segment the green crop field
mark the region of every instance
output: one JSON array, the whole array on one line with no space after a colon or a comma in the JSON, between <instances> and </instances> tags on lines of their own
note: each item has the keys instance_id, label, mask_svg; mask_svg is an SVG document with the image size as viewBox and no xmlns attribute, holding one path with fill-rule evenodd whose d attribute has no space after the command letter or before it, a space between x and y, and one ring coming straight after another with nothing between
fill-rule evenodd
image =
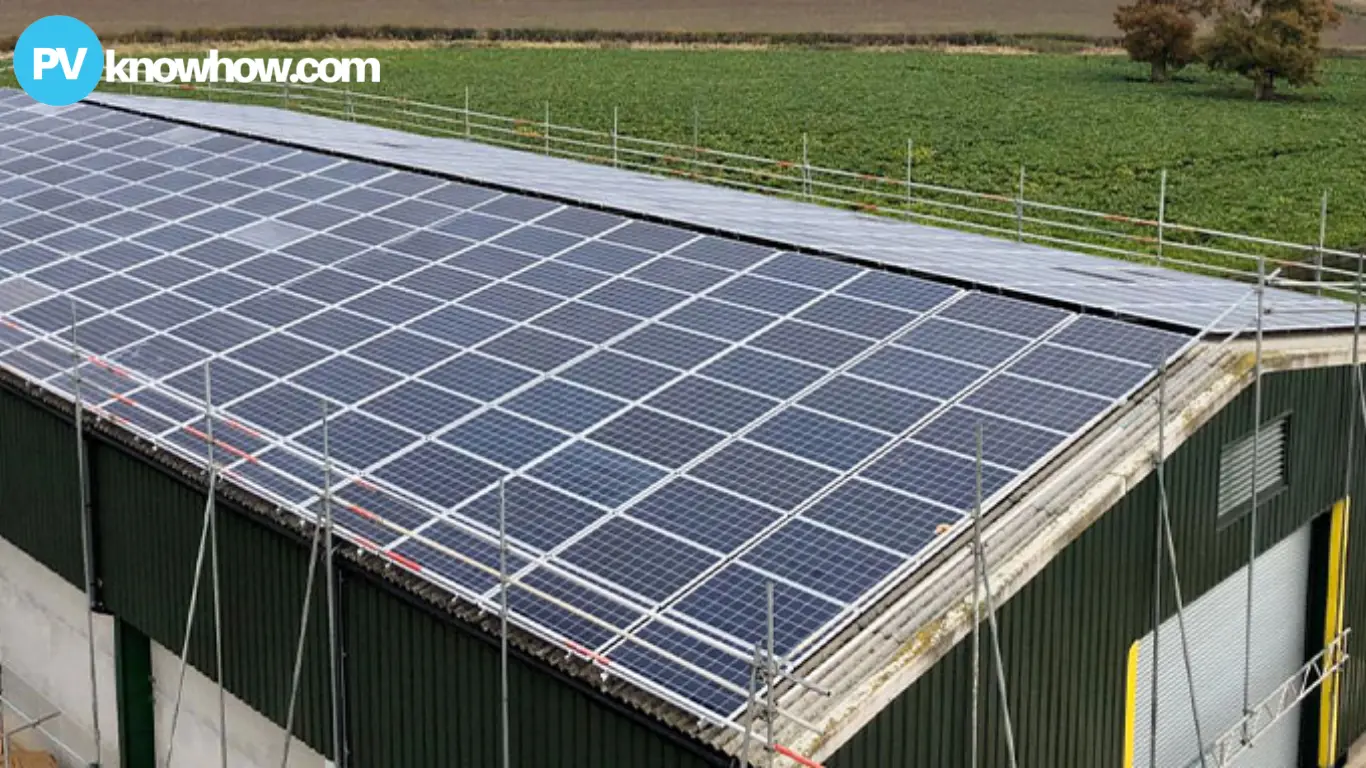
<instances>
[{"instance_id":1,"label":"green crop field","mask_svg":"<svg viewBox=\"0 0 1366 768\"><path fill-rule=\"evenodd\" d=\"M1366 60L1330 59L1321 86L1293 91L1274 103L1253 103L1247 82L1190 68L1166 86L1146 83L1144 68L1117 56L948 54L928 51L654 50L612 48L452 47L344 51L344 56L374 55L383 61L383 84L362 87L374 92L460 106L468 86L476 109L541 121L548 101L554 123L608 129L614 105L620 109L622 133L691 143L696 109L702 145L797 161L804 131L809 137L811 163L897 177L905 176L906 139L915 140L915 180L1013 195L1021 164L1026 167L1028 198L1136 216L1156 217L1160 171L1169 170L1168 220L1303 242L1317 241L1321 193L1330 190L1329 246L1366 248ZM328 50L296 50L273 55L333 55Z\"/></svg>"}]
</instances>

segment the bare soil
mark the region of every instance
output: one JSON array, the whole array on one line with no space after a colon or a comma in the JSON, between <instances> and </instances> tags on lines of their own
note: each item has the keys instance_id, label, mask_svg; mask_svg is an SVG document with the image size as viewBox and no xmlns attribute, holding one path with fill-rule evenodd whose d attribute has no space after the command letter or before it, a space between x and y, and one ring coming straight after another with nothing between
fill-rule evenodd
<instances>
[{"instance_id":1,"label":"bare soil","mask_svg":"<svg viewBox=\"0 0 1366 768\"><path fill-rule=\"evenodd\" d=\"M1115 36L1112 16L1117 0L769 0L357 0L105 0L72 0L62 4L61 12L83 19L102 35L154 28L177 30L243 27L278 27L320 25L389 25L423 27L596 29L642 31L790 33L831 32L890 34L912 33L927 34L989 30L1005 34L1060 33L1101 36ZM0 36L15 36L34 20L54 12L50 0L0 0ZM1334 45L1366 45L1366 18L1351 14L1329 40ZM1366 5L1366 0L1342 0L1343 7Z\"/></svg>"}]
</instances>

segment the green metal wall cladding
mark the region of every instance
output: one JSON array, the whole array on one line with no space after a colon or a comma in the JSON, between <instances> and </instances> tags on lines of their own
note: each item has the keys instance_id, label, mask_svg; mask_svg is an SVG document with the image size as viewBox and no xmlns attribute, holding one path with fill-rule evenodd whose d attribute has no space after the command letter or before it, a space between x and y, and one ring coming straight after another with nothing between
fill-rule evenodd
<instances>
[{"instance_id":1,"label":"green metal wall cladding","mask_svg":"<svg viewBox=\"0 0 1366 768\"><path fill-rule=\"evenodd\" d=\"M495 640L436 611L339 559L347 733L351 767L360 768L483 768L498 764L498 650ZM97 437L88 442L100 598L105 609L127 625L129 639L141 633L170 650L181 648L205 503L203 492L119 445ZM276 724L285 720L301 608L307 576L309 542L259 515L222 501L219 517L225 687ZM515 655L510 675L513 764L519 768L587 768L601 766L689 768L727 764L722 756L590 691L578 683ZM0 386L0 534L78 586L82 583L74 430L70 419ZM318 576L293 732L316 750L329 755L331 740L324 585ZM188 657L198 670L215 679L212 604L207 582L201 588Z\"/></svg>"}]
</instances>

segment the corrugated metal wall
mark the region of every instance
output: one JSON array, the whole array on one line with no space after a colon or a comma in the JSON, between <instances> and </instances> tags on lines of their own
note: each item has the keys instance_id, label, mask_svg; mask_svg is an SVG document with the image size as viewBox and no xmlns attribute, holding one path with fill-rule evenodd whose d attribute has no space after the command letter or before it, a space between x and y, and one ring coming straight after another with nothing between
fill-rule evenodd
<instances>
[{"instance_id":1,"label":"corrugated metal wall","mask_svg":"<svg viewBox=\"0 0 1366 768\"><path fill-rule=\"evenodd\" d=\"M369 580L344 580L345 675L351 698L347 729L353 765L393 768L425 768L429 766L499 766L499 658L497 645L454 628ZM515 658L509 666L512 765L522 768L580 768L603 767L682 768L709 764L694 751L632 722L607 705L569 683L552 681L550 674ZM388 718L374 718L375 711L393 712Z\"/></svg>"},{"instance_id":2,"label":"corrugated metal wall","mask_svg":"<svg viewBox=\"0 0 1366 768\"><path fill-rule=\"evenodd\" d=\"M21 548L79 588L84 589L81 537L74 422L64 423L53 415L25 402L16 395L0 388L0 536Z\"/></svg>"},{"instance_id":3,"label":"corrugated metal wall","mask_svg":"<svg viewBox=\"0 0 1366 768\"><path fill-rule=\"evenodd\" d=\"M1150 476L999 610L998 619L1020 766L1118 766L1122 763L1126 657L1131 644L1150 630L1157 486ZM1264 420L1291 413L1288 490L1269 500L1259 513L1260 547L1263 551L1325 511L1342 495L1350 381L1349 368L1335 368L1276 374L1264 379ZM1253 402L1250 390L1239 397L1179 449L1166 465L1174 536L1183 590L1188 602L1246 564L1249 533L1246 516L1220 529L1216 522L1220 448L1252 431ZM965 640L828 761L829 768L925 766L966 766L969 762L971 679L971 646ZM1366 502L1359 502L1352 532L1347 626L1366 629L1366 524L1360 515ZM994 679L984 665L982 766L1007 766ZM1352 661L1345 683L1342 749L1366 730L1366 669ZM1174 614L1169 574L1164 572L1164 617ZM1366 478L1358 471L1355 494L1366 495ZM1366 458L1359 443L1356 457Z\"/></svg>"},{"instance_id":4,"label":"corrugated metal wall","mask_svg":"<svg viewBox=\"0 0 1366 768\"><path fill-rule=\"evenodd\" d=\"M99 442L91 446L92 482L98 490L97 538L105 604L109 610L168 648L178 651L182 645L205 509L205 495L171 479L166 473L112 445ZM307 545L260 523L230 505L219 504L219 549L226 687L268 717L284 722L307 572ZM316 586L296 718L295 734L310 744L330 744L322 592L320 582ZM188 657L194 666L216 680L211 582L206 558Z\"/></svg>"},{"instance_id":5,"label":"corrugated metal wall","mask_svg":"<svg viewBox=\"0 0 1366 768\"><path fill-rule=\"evenodd\" d=\"M498 653L493 643L344 563L340 583L351 765L365 768L497 765ZM181 648L206 497L163 469L112 443L96 438L89 443L99 577L105 606L122 621L169 649ZM308 560L308 543L258 516L223 501L219 517L225 687L278 724L285 718ZM715 752L669 735L645 717L625 710L542 668L518 660L511 669L514 764L522 768L586 768L602 766L698 767L725 763ZM53 413L0 388L0 534L79 585L82 572L74 432ZM296 735L323 754L331 752L324 586L318 575L295 727ZM211 591L206 570L188 656L195 668L215 679Z\"/></svg>"}]
</instances>

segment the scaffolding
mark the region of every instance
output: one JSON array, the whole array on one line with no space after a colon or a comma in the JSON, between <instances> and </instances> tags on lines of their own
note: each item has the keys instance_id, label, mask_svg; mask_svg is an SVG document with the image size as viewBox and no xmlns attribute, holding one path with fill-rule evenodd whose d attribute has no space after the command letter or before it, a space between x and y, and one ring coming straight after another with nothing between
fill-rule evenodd
<instances>
[{"instance_id":1,"label":"scaffolding","mask_svg":"<svg viewBox=\"0 0 1366 768\"><path fill-rule=\"evenodd\" d=\"M334 533L349 544L382 559L392 566L441 583L463 598L499 616L501 680L500 691L500 748L505 768L511 764L508 713L508 650L511 636L509 593L517 589L609 633L620 643L628 643L651 652L729 692L744 697L743 715L699 711L675 692L620 667L612 667L602 649L588 649L526 617L519 617L519 630L562 648L569 654L598 665L604 675L618 675L710 723L743 734L742 760L748 764L752 736L763 733L762 753L770 766L780 757L810 767L818 763L779 742L780 723L815 733L820 728L781 706L779 690L783 686L824 696L831 693L797 673L797 663L778 654L774 637L774 599L772 582L767 585L765 594L767 638L751 648L743 648L716 628L701 628L660 613L648 613L650 618L722 655L745 663L751 669L749 686L740 686L637 634L639 627L618 626L547 591L507 568L511 548L506 529L506 481L517 476L513 474L498 484L499 521L496 539L473 526L462 526L462 530L485 542L496 543L499 556L496 566L430 538L424 530L414 530L334 496L332 473L334 464L328 440L326 404L323 405L324 447L320 456L302 456L322 462L325 480L319 494L320 511L285 499L264 485L218 462L224 452L238 462L252 459L231 443L233 432L251 434L277 445L287 445L284 438L214 413L211 369L205 368L203 431L187 424L184 429L202 442L208 457L189 451L184 445L161 434L146 434L135 422L107 408L108 402L136 408L143 407L123 394L131 386L152 386L150 382L97 356L81 353L74 314L68 353L71 359L69 389L55 384L56 392L73 400L79 455L83 535L86 539L86 585L92 623L96 601L89 548L89 504L83 439L87 414L121 424L192 464L205 467L207 498L191 600L187 613L179 685L183 686L185 658L193 630L202 571L208 558L212 589L219 703L220 751L222 764L227 762L227 726L223 687L222 628L219 614L216 491L221 476L296 512L312 529L308 579L303 601L281 766L286 765L304 647L309 630L309 612L320 548L327 596L331 715L334 757L338 765L346 765L345 717L339 666L341 651L336 622L334 561L339 547L333 541ZM522 121L471 111L467 89L464 110L404 101L397 110L391 99L346 91L341 116L382 124L399 120L390 113L378 114L381 108L393 110L408 121L401 124L408 129L436 130L435 126L457 121L464 136L522 147L524 138L539 140L545 153L601 161L603 157L585 151L610 150L609 162L624 167L666 168L679 150L689 150L686 176L786 195L793 191L779 184L790 179L785 173L755 169L770 163L781 171L796 168L797 194L812 201L845 205L872 193L877 187L850 186L851 178L895 188L889 194L906 203L893 208L878 204L861 204L862 209L920 220L970 227L1027 240L1043 241L1133 258L1155 259L1162 264L1241 275L1242 270L1229 270L1172 256L1172 252L1253 259L1257 267L1256 285L1247 296L1258 301L1253 372L1255 430L1261 429L1262 345L1262 304L1267 286L1276 285L1311 288L1322 293L1355 290L1356 308L1353 336L1353 399L1362 405L1351 409L1366 420L1366 396L1363 392L1356 350L1360 329L1362 260L1357 254L1325 248L1327 197L1322 205L1324 223L1317 246L1306 246L1179 225L1166 220L1166 176L1164 171L1156 221L1120 217L1030 201L1025 196L1025 169L1020 169L1018 194L1011 196L986 195L913 182L914 144L908 140L905 182L824 169L811 165L805 136L800 163L787 163L709 149L701 144L698 116L694 115L694 142L688 147L630 137L620 132L615 108L610 135L551 123L548 103L539 133ZM1263 731L1340 670L1347 660L1345 631L1291 679L1262 701L1251 702L1250 686L1244 683L1244 718L1234 730L1222 733L1208 746L1199 734L1201 768L1227 765L1250 746ZM983 606L990 636L991 667L999 693L1010 765L1016 765L1015 746L991 580L988 552L982 530L983 506L980 481L982 436L980 425L977 434L978 495L970 530L973 582L973 673L972 762L976 766L980 721L977 705L980 685L979 611ZM1157 629L1164 564L1169 573L1181 628L1182 648L1198 734L1202 733L1195 701L1194 678L1185 639L1184 612L1164 471L1167 447L1165 438L1167 369L1164 364L1159 376L1157 449L1153 461L1159 489L1153 581L1155 633ZM332 510L336 503L409 541L416 542L497 580L498 587L494 593L474 593L424 569L402 555L334 525ZM1156 238L1123 235L1131 243L1154 246L1156 252L1100 246L1094 241L1073 241L1029 230L1029 226L1060 227L1084 235L1119 237L1116 233L1041 218L1030 212L1050 212L1074 216L1092 216L1100 221L1156 230ZM296 85L296 91L279 93L286 106L326 115L333 111L335 90ZM960 204L935 203L931 195L958 195L973 200L1011 205L1014 227L993 227L975 223L974 217L987 215L992 209ZM350 478L400 504L425 510L437 519L458 523L421 500L350 471ZM629 606L621 597L546 560L537 560L557 575L605 600ZM1258 483L1254 453L1247 600L1252 601L1252 571L1258 547L1256 522ZM1282 267L1299 266L1301 261L1283 257L1287 253L1312 256L1315 278L1306 282L1279 278ZM1324 256L1353 259L1357 266L1354 273L1324 264ZM264 93L248 89L202 88L198 90L254 98ZM1350 452L1356 426L1353 418L1346 472L1346 491L1351 491L1353 467ZM1215 325L1236 308L1236 304L1193 339L1186 349L1204 341ZM925 211L936 205L964 214L965 218L949 219ZM1263 250L1253 253L1208 245L1223 240ZM1244 662L1246 670L1251 668L1251 612L1249 608ZM179 687L166 760L171 762L179 700ZM91 630L92 701L96 700L94 671L94 634ZM99 712L91 711L98 751ZM1172 239L1173 233L1193 235L1190 241ZM1230 334L1220 344L1227 344L1239 334ZM90 400L90 393L102 395L98 403ZM1269 276L1265 270L1269 264L1277 267ZM1266 250L1278 251L1279 257L1268 256ZM610 140L610 145L597 143L598 138ZM1349 274L1354 281L1337 279ZM837 193L849 193L847 197L832 197ZM737 181L746 177L762 181ZM1156 728L1156 711L1151 722Z\"/></svg>"}]
</instances>

